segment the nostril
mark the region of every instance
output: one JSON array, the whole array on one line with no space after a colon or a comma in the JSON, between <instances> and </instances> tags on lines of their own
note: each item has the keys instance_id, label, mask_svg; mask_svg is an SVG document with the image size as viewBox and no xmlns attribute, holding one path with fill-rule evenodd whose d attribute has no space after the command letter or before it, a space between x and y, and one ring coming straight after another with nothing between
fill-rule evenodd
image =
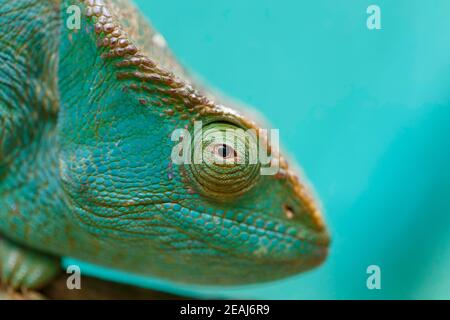
<instances>
[{"instance_id":1,"label":"nostril","mask_svg":"<svg viewBox=\"0 0 450 320\"><path fill-rule=\"evenodd\" d=\"M284 205L284 210L285 214L288 219L293 219L294 217L294 209L290 206L288 205Z\"/></svg>"}]
</instances>

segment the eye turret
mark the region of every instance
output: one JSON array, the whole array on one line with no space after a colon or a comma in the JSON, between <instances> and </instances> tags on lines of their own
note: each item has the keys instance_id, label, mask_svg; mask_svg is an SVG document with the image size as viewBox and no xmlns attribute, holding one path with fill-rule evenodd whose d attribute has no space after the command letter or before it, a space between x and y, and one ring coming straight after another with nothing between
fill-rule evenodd
<instances>
[{"instance_id":1,"label":"eye turret","mask_svg":"<svg viewBox=\"0 0 450 320\"><path fill-rule=\"evenodd\" d=\"M239 196L251 189L256 183L260 174L260 165L257 159L257 140L256 133L249 131L245 131L238 126L230 123L216 122L204 126L201 132L194 133L196 143L192 147L192 160L188 167L188 171L191 178L195 183L199 191L207 196L219 199L227 199Z\"/></svg>"}]
</instances>

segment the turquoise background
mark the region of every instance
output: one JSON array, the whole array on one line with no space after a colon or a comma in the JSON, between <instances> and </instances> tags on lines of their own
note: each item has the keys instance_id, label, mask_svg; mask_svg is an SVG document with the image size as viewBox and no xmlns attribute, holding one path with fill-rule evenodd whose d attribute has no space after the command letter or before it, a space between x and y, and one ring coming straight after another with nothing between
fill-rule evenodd
<instances>
[{"instance_id":1,"label":"turquoise background","mask_svg":"<svg viewBox=\"0 0 450 320\"><path fill-rule=\"evenodd\" d=\"M330 256L325 265L314 271L275 283L239 288L223 289L174 286L157 280L145 279L84 265L81 270L102 276L188 295L207 297L242 297L283 299L378 298L450 298L450 1L374 0L317 1L233 0L137 0L137 4L166 38L172 49L185 65L214 87L253 106L263 114L280 133L283 145L302 166L321 198L333 239ZM368 290L366 286L366 268L372 264L381 266L381 290ZM380 6L382 30L370 30L366 27L367 7L373 3Z\"/></svg>"}]
</instances>

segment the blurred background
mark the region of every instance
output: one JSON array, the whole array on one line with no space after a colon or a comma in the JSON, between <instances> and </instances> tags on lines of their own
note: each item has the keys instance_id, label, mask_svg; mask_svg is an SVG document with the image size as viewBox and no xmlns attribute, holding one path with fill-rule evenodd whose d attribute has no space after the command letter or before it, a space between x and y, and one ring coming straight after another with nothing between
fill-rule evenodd
<instances>
[{"instance_id":1,"label":"blurred background","mask_svg":"<svg viewBox=\"0 0 450 320\"><path fill-rule=\"evenodd\" d=\"M180 61L211 86L254 107L268 119L274 128L279 128L282 145L300 163L321 199L333 241L329 258L319 269L284 280L267 284L228 288L210 288L174 285L153 279L147 279L82 264L83 272L152 288L195 297L293 299L445 299L450 298L450 0L391 0L316 0L312 1L279 0L135 0L137 5L163 35ZM369 30L366 25L367 7L373 3L381 8L381 30ZM374 264L381 268L381 290L367 290L367 266Z\"/></svg>"}]
</instances>

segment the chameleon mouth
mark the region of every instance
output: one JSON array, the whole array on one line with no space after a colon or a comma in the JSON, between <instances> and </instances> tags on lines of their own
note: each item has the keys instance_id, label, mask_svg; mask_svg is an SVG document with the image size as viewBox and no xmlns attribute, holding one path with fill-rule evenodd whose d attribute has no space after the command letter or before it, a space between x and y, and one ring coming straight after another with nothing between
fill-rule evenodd
<instances>
[{"instance_id":1,"label":"chameleon mouth","mask_svg":"<svg viewBox=\"0 0 450 320\"><path fill-rule=\"evenodd\" d=\"M266 251L262 248L244 255L231 255L238 260L242 267L242 272L245 273L245 280L240 279L239 282L251 283L255 282L252 278L252 274L257 269L259 275L256 282L265 281L271 281L295 275L315 268L321 265L326 259L329 253L329 248L330 238L326 232L322 232L314 235L314 239L309 239L294 237L290 238L295 240L293 241L301 244L287 247L280 251L276 250L271 252ZM249 272L246 272L246 265L248 265ZM291 236L283 235L284 239Z\"/></svg>"},{"instance_id":2,"label":"chameleon mouth","mask_svg":"<svg viewBox=\"0 0 450 320\"><path fill-rule=\"evenodd\" d=\"M193 208L173 203L164 203L166 213L163 218L169 221L176 221L178 225L183 226L182 230L189 230L189 236L204 243L210 249L233 258L237 261L246 261L256 266L265 266L275 269L298 271L318 265L327 257L330 240L328 233L324 230L318 230L313 226L308 226L298 221L296 217L290 220L281 217L275 218L271 215L267 215L260 212L254 212L253 215L248 215L246 221L243 213L235 210L230 216L226 212L219 215L203 212L199 212ZM286 207L290 211L294 209ZM290 216L293 212L287 212Z\"/></svg>"}]
</instances>

